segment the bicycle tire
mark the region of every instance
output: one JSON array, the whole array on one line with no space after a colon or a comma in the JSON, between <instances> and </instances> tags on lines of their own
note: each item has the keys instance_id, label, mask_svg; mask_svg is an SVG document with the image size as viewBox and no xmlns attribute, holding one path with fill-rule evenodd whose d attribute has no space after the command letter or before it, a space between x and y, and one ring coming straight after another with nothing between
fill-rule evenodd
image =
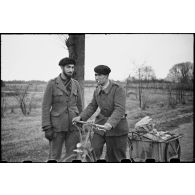
<instances>
[{"instance_id":1,"label":"bicycle tire","mask_svg":"<svg viewBox=\"0 0 195 195\"><path fill-rule=\"evenodd\" d=\"M95 153L92 149L92 151L88 151L86 155L81 159L83 163L84 162L96 162L96 158Z\"/></svg>"},{"instance_id":2,"label":"bicycle tire","mask_svg":"<svg viewBox=\"0 0 195 195\"><path fill-rule=\"evenodd\" d=\"M59 162L72 162L72 160L77 160L77 154L72 154L70 155L66 157L66 156L59 161ZM73 159L70 161L71 157Z\"/></svg>"}]
</instances>

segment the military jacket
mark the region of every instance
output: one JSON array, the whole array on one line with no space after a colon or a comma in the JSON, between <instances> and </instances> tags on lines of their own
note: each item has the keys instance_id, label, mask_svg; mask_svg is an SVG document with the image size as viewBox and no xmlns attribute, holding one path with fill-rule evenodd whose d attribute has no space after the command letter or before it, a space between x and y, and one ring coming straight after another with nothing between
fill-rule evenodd
<instances>
[{"instance_id":1,"label":"military jacket","mask_svg":"<svg viewBox=\"0 0 195 195\"><path fill-rule=\"evenodd\" d=\"M91 103L84 110L80 115L82 120L84 120L84 121L88 119L94 114L98 107L100 108L100 113L96 116L95 123L97 124L104 125L105 123L109 123L114 127L110 130L106 132L106 136L118 136L127 134L129 130L128 129L128 125L125 113L125 108L126 98L125 91L122 87L115 83L110 81L110 82L107 88L102 92L100 88L98 87L95 89ZM103 133L99 131L98 131L95 132L101 134Z\"/></svg>"},{"instance_id":2,"label":"military jacket","mask_svg":"<svg viewBox=\"0 0 195 195\"><path fill-rule=\"evenodd\" d=\"M59 75L58 77L49 81L46 88L43 99L42 108L42 127L43 129L52 128L56 132L72 130L74 130L74 126L72 124L72 118L73 118L79 115L79 114L82 110L82 98L80 86L77 80L71 79L71 91L69 94Z\"/></svg>"}]
</instances>

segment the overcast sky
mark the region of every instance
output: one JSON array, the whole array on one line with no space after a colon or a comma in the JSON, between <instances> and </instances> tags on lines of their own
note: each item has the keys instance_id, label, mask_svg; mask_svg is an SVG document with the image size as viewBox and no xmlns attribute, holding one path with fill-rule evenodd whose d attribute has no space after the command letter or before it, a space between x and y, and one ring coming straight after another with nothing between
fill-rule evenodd
<instances>
[{"instance_id":1,"label":"overcast sky","mask_svg":"<svg viewBox=\"0 0 195 195\"><path fill-rule=\"evenodd\" d=\"M85 53L85 80L94 80L94 74L93 70L96 65L103 64L108 65L111 69L110 78L116 80L123 80L128 77L129 73L132 77L135 71L135 67L144 63L153 68L157 78L166 78L170 68L175 64L188 61L193 62L193 35L187 34L119 34L105 35L101 34L97 35L91 34L86 34ZM2 35L1 39L2 43L1 50L1 78L4 80L43 80L47 81L52 78L56 77L60 73L60 69L58 63L61 58L68 56L68 51L63 45L58 35Z\"/></svg>"}]
</instances>

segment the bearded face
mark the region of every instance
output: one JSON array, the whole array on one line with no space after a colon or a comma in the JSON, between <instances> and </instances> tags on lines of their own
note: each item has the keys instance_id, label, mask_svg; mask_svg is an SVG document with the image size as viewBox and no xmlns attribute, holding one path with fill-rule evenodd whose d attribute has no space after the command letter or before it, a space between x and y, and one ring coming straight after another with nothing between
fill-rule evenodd
<instances>
[{"instance_id":1,"label":"bearded face","mask_svg":"<svg viewBox=\"0 0 195 195\"><path fill-rule=\"evenodd\" d=\"M63 74L69 79L72 78L74 71L74 65L72 64L68 64L66 65L61 67L62 69Z\"/></svg>"}]
</instances>

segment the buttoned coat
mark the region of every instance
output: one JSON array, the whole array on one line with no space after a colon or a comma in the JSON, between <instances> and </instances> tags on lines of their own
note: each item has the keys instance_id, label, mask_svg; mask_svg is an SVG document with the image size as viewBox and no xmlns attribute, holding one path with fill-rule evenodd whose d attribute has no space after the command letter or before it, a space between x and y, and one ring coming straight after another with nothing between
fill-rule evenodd
<instances>
[{"instance_id":1,"label":"buttoned coat","mask_svg":"<svg viewBox=\"0 0 195 195\"><path fill-rule=\"evenodd\" d=\"M100 113L96 116L95 121L96 124L104 125L105 123L109 123L114 127L110 130L106 132L106 136L118 136L128 134L129 128L128 130L128 125L126 117L125 112L126 97L124 88L123 88L116 83L109 81L110 82L107 88L105 90L104 88L104 93L102 93L100 87L98 87L95 89L91 103L88 105L80 115L82 120L87 120L94 114L98 107L100 108ZM98 131L95 132L102 135L102 132Z\"/></svg>"},{"instance_id":2,"label":"buttoned coat","mask_svg":"<svg viewBox=\"0 0 195 195\"><path fill-rule=\"evenodd\" d=\"M72 124L72 118L73 118L79 115L79 114L82 110L82 98L80 86L77 80L71 79L71 91L69 94L59 75L58 77L49 81L46 88L43 99L42 108L42 128L44 129L51 128L56 132L66 131L70 130L74 130L74 126Z\"/></svg>"}]
</instances>

